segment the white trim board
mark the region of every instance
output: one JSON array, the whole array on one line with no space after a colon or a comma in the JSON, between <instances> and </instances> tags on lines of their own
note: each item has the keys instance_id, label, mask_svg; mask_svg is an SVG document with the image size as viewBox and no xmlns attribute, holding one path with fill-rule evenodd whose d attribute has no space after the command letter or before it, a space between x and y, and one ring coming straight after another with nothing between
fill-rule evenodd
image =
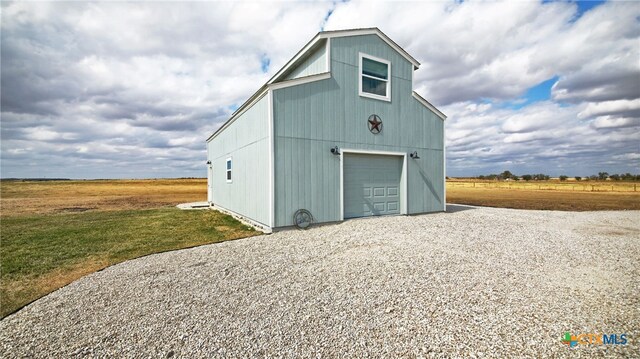
<instances>
[{"instance_id":1,"label":"white trim board","mask_svg":"<svg viewBox=\"0 0 640 359\"><path fill-rule=\"evenodd\" d=\"M413 97L424 106L431 110L433 112L440 118L443 120L443 121L447 119L447 116L430 103L416 92L414 91L413 90L412 95Z\"/></svg>"},{"instance_id":2,"label":"white trim board","mask_svg":"<svg viewBox=\"0 0 640 359\"><path fill-rule=\"evenodd\" d=\"M210 204L210 208L231 216L243 223L247 225L255 228L260 231L264 233L269 234L273 232L272 228L262 223L245 216L214 203Z\"/></svg>"},{"instance_id":3,"label":"white trim board","mask_svg":"<svg viewBox=\"0 0 640 359\"><path fill-rule=\"evenodd\" d=\"M273 100L273 91L270 87L268 91L268 131L270 151L269 156L269 205L270 211L269 224L271 228L275 228L275 134L274 123Z\"/></svg>"},{"instance_id":4,"label":"white trim board","mask_svg":"<svg viewBox=\"0 0 640 359\"><path fill-rule=\"evenodd\" d=\"M329 73L331 73L331 40L329 37L326 42L326 51L325 55L326 59L326 71Z\"/></svg>"},{"instance_id":5,"label":"white trim board","mask_svg":"<svg viewBox=\"0 0 640 359\"><path fill-rule=\"evenodd\" d=\"M301 77L294 79L284 81L268 85L269 91L290 87L308 83L323 80L328 79L332 76L328 71L323 73L317 74Z\"/></svg>"},{"instance_id":6,"label":"white trim board","mask_svg":"<svg viewBox=\"0 0 640 359\"><path fill-rule=\"evenodd\" d=\"M445 134L446 128L443 122L443 176L443 211L447 212L446 211L446 138Z\"/></svg>"},{"instance_id":7,"label":"white trim board","mask_svg":"<svg viewBox=\"0 0 640 359\"><path fill-rule=\"evenodd\" d=\"M213 173L213 164L211 163L207 165L207 177L208 181L207 182L207 199L209 203L213 203L213 180L214 182Z\"/></svg>"},{"instance_id":8,"label":"white trim board","mask_svg":"<svg viewBox=\"0 0 640 359\"><path fill-rule=\"evenodd\" d=\"M401 176L401 180L402 204L400 212L401 215L408 215L407 197L408 186L407 163L408 165L407 157L407 153L403 152L382 151L374 150L346 149L340 148L340 221L344 221L344 154L357 154L378 155L399 156L403 157L403 166Z\"/></svg>"}]
</instances>

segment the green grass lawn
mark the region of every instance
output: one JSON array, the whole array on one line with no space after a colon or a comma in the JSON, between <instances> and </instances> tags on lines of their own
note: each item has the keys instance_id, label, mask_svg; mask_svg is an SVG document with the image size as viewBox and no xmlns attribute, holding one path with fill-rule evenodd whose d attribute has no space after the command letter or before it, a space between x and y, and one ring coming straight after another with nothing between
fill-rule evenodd
<instances>
[{"instance_id":1,"label":"green grass lawn","mask_svg":"<svg viewBox=\"0 0 640 359\"><path fill-rule=\"evenodd\" d=\"M162 209L74 213L46 215L3 217L1 223L0 261L1 265L0 296L0 316L4 317L26 304L47 294L85 275L126 260L154 253L190 247L261 234L230 217L215 211L198 210L186 211L170 208Z\"/></svg>"}]
</instances>

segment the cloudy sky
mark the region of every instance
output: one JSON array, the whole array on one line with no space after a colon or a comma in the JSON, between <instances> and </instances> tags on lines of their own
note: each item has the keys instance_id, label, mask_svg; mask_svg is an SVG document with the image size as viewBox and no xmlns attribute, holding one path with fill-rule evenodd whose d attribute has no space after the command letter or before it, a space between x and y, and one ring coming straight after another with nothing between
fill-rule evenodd
<instances>
[{"instance_id":1,"label":"cloudy sky","mask_svg":"<svg viewBox=\"0 0 640 359\"><path fill-rule=\"evenodd\" d=\"M1 2L1 177L121 178L206 176L205 138L319 31L377 26L421 62L413 87L450 117L447 121L447 175L464 176L501 172L587 175L602 171L640 173L640 2L487 2L465 1L409 2L228 2L156 3L152 2L64 3Z\"/></svg>"}]
</instances>

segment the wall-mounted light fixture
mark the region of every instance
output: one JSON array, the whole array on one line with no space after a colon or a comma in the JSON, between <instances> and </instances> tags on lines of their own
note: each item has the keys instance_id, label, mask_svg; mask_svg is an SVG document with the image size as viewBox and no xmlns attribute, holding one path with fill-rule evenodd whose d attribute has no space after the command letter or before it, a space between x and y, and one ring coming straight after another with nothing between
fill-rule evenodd
<instances>
[{"instance_id":1,"label":"wall-mounted light fixture","mask_svg":"<svg viewBox=\"0 0 640 359\"><path fill-rule=\"evenodd\" d=\"M208 165L211 165L212 162L209 160L205 163Z\"/></svg>"},{"instance_id":2,"label":"wall-mounted light fixture","mask_svg":"<svg viewBox=\"0 0 640 359\"><path fill-rule=\"evenodd\" d=\"M419 159L420 157L418 155L417 151L415 151L411 153L410 154L409 156L414 159Z\"/></svg>"},{"instance_id":3,"label":"wall-mounted light fixture","mask_svg":"<svg viewBox=\"0 0 640 359\"><path fill-rule=\"evenodd\" d=\"M340 155L340 151L338 147L339 146L334 146L336 147L331 148L331 150L330 150L333 155Z\"/></svg>"}]
</instances>

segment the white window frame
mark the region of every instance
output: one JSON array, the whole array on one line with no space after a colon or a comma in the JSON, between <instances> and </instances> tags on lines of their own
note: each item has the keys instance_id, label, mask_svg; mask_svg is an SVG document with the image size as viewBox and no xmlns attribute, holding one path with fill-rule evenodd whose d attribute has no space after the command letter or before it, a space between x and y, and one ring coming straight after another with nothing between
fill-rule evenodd
<instances>
[{"instance_id":1,"label":"white window frame","mask_svg":"<svg viewBox=\"0 0 640 359\"><path fill-rule=\"evenodd\" d=\"M225 178L227 183L232 183L233 177L232 171L233 169L233 164L232 157L230 157L226 159L225 164ZM231 164L230 168L228 168L229 166L229 164ZM231 174L231 176L228 175ZM231 179L228 178L231 177Z\"/></svg>"},{"instance_id":2,"label":"white window frame","mask_svg":"<svg viewBox=\"0 0 640 359\"><path fill-rule=\"evenodd\" d=\"M359 88L359 96L366 97L391 102L391 62L387 60L379 58L363 53L359 53L359 72L358 76ZM386 80L371 76L367 75L363 75L363 57L374 61L383 63L387 65L388 72ZM386 81L387 85L387 91L386 96L383 96L366 92L363 92L362 85L362 76L380 81Z\"/></svg>"}]
</instances>

